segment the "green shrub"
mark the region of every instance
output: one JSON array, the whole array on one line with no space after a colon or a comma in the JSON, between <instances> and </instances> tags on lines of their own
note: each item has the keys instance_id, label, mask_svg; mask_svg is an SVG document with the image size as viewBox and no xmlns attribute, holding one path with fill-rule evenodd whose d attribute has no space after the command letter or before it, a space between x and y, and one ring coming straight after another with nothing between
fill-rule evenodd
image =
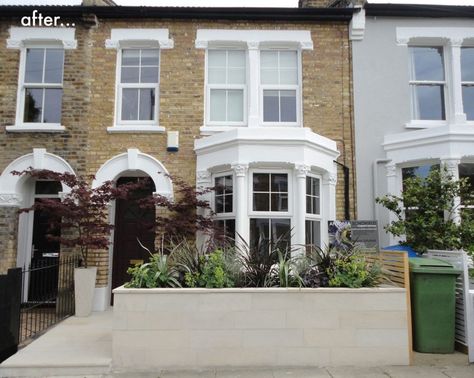
<instances>
[{"instance_id":1,"label":"green shrub","mask_svg":"<svg viewBox=\"0 0 474 378\"><path fill-rule=\"evenodd\" d=\"M179 273L173 265L168 255L158 253L156 254L152 254L149 262L143 264L128 268L127 273L131 276L131 280L125 284L125 287L130 288L146 288L169 287L181 287L179 280Z\"/></svg>"},{"instance_id":2,"label":"green shrub","mask_svg":"<svg viewBox=\"0 0 474 378\"><path fill-rule=\"evenodd\" d=\"M234 287L234 281L232 278L232 272L226 260L224 251L218 249L208 254L199 257L200 261L201 271L189 271L185 273L185 282L186 286L191 287L219 288Z\"/></svg>"},{"instance_id":3,"label":"green shrub","mask_svg":"<svg viewBox=\"0 0 474 378\"><path fill-rule=\"evenodd\" d=\"M370 264L361 256L354 256L354 255L347 259L336 259L332 268L328 269L329 283L329 287L347 287L351 288L372 287L377 285L381 276L381 272L380 267L376 264Z\"/></svg>"}]
</instances>

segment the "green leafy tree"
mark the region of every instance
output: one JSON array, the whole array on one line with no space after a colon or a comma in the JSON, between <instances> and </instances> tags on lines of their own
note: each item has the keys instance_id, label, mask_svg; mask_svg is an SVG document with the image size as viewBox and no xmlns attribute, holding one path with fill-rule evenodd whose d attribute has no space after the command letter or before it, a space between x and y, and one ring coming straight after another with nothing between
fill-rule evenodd
<instances>
[{"instance_id":1,"label":"green leafy tree","mask_svg":"<svg viewBox=\"0 0 474 378\"><path fill-rule=\"evenodd\" d=\"M474 246L474 219L471 208L460 209L457 199L462 198L462 202L465 206L474 204L474 199L471 186L466 179L454 180L444 167L443 169L432 170L426 178L410 177L403 181L403 193L399 196L390 194L376 199L376 202L382 205L395 215L396 219L385 227L386 231L397 237L405 237L405 241L400 244L410 246L421 254L430 249L463 249L472 253ZM461 214L462 222L457 222L452 219L458 210Z\"/></svg>"}]
</instances>

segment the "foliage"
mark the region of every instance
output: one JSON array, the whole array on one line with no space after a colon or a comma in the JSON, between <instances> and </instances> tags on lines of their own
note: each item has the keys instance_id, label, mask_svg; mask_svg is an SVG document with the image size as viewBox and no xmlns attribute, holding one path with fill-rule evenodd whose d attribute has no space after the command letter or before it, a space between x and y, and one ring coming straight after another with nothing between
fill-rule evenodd
<instances>
[{"instance_id":1,"label":"foliage","mask_svg":"<svg viewBox=\"0 0 474 378\"><path fill-rule=\"evenodd\" d=\"M287 250L283 252L281 250L277 250L278 256L278 262L272 266L268 274L266 282L266 286L287 287L300 287L303 285L303 281L301 277L298 272L297 266L298 258L291 256L291 251Z\"/></svg>"},{"instance_id":2,"label":"foliage","mask_svg":"<svg viewBox=\"0 0 474 378\"><path fill-rule=\"evenodd\" d=\"M139 242L142 248L148 251L150 255L150 259L148 263L138 264L128 269L127 273L131 276L131 280L125 284L125 287L130 288L145 288L168 287L181 287L179 280L179 273L172 259L172 255L166 255L161 252L153 254L144 246Z\"/></svg>"},{"instance_id":3,"label":"foliage","mask_svg":"<svg viewBox=\"0 0 474 378\"><path fill-rule=\"evenodd\" d=\"M88 255L91 250L104 249L108 247L110 242L109 236L113 226L109 224L108 215L108 204L113 200L126 197L137 188L137 184L128 184L116 187L114 181L107 181L95 189L91 186L94 176L78 176L68 173L59 173L48 170L35 170L31 168L21 172L15 171L11 173L20 176L28 176L36 180L46 180L55 181L71 189L60 201L52 198L42 198L35 202L32 207L19 210L25 212L36 210L40 210L50 215L50 226L48 238L68 247L79 247L83 263L86 268L89 261ZM61 230L60 236L53 232L57 229Z\"/></svg>"},{"instance_id":4,"label":"foliage","mask_svg":"<svg viewBox=\"0 0 474 378\"><path fill-rule=\"evenodd\" d=\"M404 189L401 196L389 195L376 199L376 202L382 204L397 218L384 228L396 237L405 236L406 241L401 244L408 245L421 254L428 249L464 249L470 251L474 250L474 220L469 210L462 211L462 222L456 223L453 219L453 215L460 210L456 199L462 197L464 205L473 205L473 198L470 186L465 179L455 180L449 175L445 168L432 170L426 178L410 177L404 181Z\"/></svg>"},{"instance_id":5,"label":"foliage","mask_svg":"<svg viewBox=\"0 0 474 378\"><path fill-rule=\"evenodd\" d=\"M370 287L376 286L378 284L381 272L380 267L376 264L370 264L361 256L352 255L345 259L336 259L332 268L328 271L329 281L329 287L347 287L351 288Z\"/></svg>"},{"instance_id":6,"label":"foliage","mask_svg":"<svg viewBox=\"0 0 474 378\"><path fill-rule=\"evenodd\" d=\"M187 272L185 275L185 282L186 286L191 287L222 288L229 287L234 287L234 282L232 276L232 272L227 263L224 250L218 249L208 254L200 256L200 266L202 267L200 270Z\"/></svg>"},{"instance_id":7,"label":"foliage","mask_svg":"<svg viewBox=\"0 0 474 378\"><path fill-rule=\"evenodd\" d=\"M172 198L158 194L144 198L139 201L141 207L146 208L159 208L163 211L157 213L155 226L159 237L166 236L166 240L174 240L193 239L198 231L209 235L213 229L213 224L211 207L208 201L202 199L203 196L213 190L213 188L198 189L179 178L166 175L172 180L176 197Z\"/></svg>"}]
</instances>

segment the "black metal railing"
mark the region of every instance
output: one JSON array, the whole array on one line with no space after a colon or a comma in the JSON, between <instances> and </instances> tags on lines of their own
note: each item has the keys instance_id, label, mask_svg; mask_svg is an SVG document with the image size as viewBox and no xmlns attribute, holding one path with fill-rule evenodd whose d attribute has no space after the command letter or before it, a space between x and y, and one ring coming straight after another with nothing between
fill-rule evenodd
<instances>
[{"instance_id":1,"label":"black metal railing","mask_svg":"<svg viewBox=\"0 0 474 378\"><path fill-rule=\"evenodd\" d=\"M45 258L33 260L28 269L23 269L22 276L20 323L19 341L21 345L26 343L40 334L53 325L74 313L74 268L79 265L79 258L76 256L63 256L59 258Z\"/></svg>"}]
</instances>

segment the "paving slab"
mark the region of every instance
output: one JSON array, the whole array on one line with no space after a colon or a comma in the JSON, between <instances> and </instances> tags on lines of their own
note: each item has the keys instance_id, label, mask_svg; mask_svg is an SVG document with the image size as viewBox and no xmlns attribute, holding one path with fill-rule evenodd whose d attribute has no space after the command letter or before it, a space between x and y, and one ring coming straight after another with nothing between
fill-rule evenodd
<instances>
[{"instance_id":1,"label":"paving slab","mask_svg":"<svg viewBox=\"0 0 474 378\"><path fill-rule=\"evenodd\" d=\"M443 370L441 367L429 366L395 366L391 367L386 367L382 368L383 372L387 374L390 378L446 378L446 376L443 372Z\"/></svg>"},{"instance_id":2,"label":"paving slab","mask_svg":"<svg viewBox=\"0 0 474 378\"><path fill-rule=\"evenodd\" d=\"M348 377L359 378L387 378L388 376L381 368L375 367L328 367L327 369L331 377L336 378Z\"/></svg>"},{"instance_id":3,"label":"paving slab","mask_svg":"<svg viewBox=\"0 0 474 378\"><path fill-rule=\"evenodd\" d=\"M327 370L323 368L301 368L297 369L274 369L273 374L274 378L330 378L331 376Z\"/></svg>"},{"instance_id":4,"label":"paving slab","mask_svg":"<svg viewBox=\"0 0 474 378\"><path fill-rule=\"evenodd\" d=\"M216 378L274 378L272 369L260 369L256 368L254 369L247 369L225 370L218 370L216 373Z\"/></svg>"},{"instance_id":5,"label":"paving slab","mask_svg":"<svg viewBox=\"0 0 474 378\"><path fill-rule=\"evenodd\" d=\"M449 377L452 378L473 378L474 376L474 365L469 365L471 366L449 366L443 369L443 373Z\"/></svg>"}]
</instances>

